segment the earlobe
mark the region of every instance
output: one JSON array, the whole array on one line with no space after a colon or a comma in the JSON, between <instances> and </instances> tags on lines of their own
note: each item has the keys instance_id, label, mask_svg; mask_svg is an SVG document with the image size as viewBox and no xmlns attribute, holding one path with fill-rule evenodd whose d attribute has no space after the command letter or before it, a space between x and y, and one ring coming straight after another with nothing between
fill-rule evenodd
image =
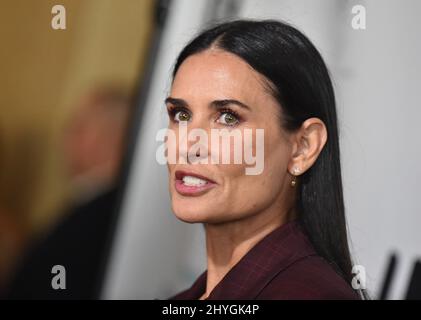
<instances>
[{"instance_id":1,"label":"earlobe","mask_svg":"<svg viewBox=\"0 0 421 320\"><path fill-rule=\"evenodd\" d=\"M297 143L297 150L293 153L292 158L288 166L288 172L293 176L297 176L301 174L305 171L303 165L304 156L303 155Z\"/></svg>"}]
</instances>

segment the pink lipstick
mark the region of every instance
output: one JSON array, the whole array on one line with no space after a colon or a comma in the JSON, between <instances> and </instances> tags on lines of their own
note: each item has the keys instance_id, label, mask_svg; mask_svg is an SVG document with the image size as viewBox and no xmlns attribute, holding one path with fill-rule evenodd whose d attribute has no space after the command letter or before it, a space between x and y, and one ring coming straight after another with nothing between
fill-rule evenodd
<instances>
[{"instance_id":1,"label":"pink lipstick","mask_svg":"<svg viewBox=\"0 0 421 320\"><path fill-rule=\"evenodd\" d=\"M217 185L214 181L204 176L195 173L177 170L175 173L175 188L178 193L184 196L199 196L204 194Z\"/></svg>"}]
</instances>

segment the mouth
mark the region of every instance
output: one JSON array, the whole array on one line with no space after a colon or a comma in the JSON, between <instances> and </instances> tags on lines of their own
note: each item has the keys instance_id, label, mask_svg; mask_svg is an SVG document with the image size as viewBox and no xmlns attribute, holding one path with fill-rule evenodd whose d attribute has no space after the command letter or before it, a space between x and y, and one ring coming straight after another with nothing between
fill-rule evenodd
<instances>
[{"instance_id":1,"label":"mouth","mask_svg":"<svg viewBox=\"0 0 421 320\"><path fill-rule=\"evenodd\" d=\"M184 196L198 196L202 195L206 193L210 190L217 185L214 181L208 178L198 174L190 172L181 171L177 170L175 173L175 188L178 193Z\"/></svg>"}]
</instances>

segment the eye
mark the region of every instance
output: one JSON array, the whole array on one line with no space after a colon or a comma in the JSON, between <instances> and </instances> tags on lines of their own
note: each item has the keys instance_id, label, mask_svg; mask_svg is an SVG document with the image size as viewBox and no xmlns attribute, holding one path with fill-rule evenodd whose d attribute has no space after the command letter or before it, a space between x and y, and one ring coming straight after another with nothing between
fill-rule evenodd
<instances>
[{"instance_id":1,"label":"eye","mask_svg":"<svg viewBox=\"0 0 421 320\"><path fill-rule=\"evenodd\" d=\"M174 116L174 120L178 122L182 121L186 121L190 120L190 114L188 112L181 110L179 111L177 111Z\"/></svg>"},{"instance_id":2,"label":"eye","mask_svg":"<svg viewBox=\"0 0 421 320\"><path fill-rule=\"evenodd\" d=\"M178 122L185 121L189 121L191 117L189 112L187 110L179 108L173 108L169 110L168 111L169 115L172 121Z\"/></svg>"},{"instance_id":3,"label":"eye","mask_svg":"<svg viewBox=\"0 0 421 320\"><path fill-rule=\"evenodd\" d=\"M225 110L220 112L220 115L217 121L219 123L230 126L233 126L239 123L240 121L239 117L236 113L231 110Z\"/></svg>"}]
</instances>

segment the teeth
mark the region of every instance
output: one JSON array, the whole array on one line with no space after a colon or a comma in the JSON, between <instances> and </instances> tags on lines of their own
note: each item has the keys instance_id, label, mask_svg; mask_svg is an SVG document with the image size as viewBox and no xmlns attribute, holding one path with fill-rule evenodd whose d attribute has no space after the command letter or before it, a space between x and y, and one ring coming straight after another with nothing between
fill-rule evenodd
<instances>
[{"instance_id":1,"label":"teeth","mask_svg":"<svg viewBox=\"0 0 421 320\"><path fill-rule=\"evenodd\" d=\"M206 184L207 182L207 181L196 177L188 176L184 176L183 179L183 183L187 186L202 186Z\"/></svg>"}]
</instances>

